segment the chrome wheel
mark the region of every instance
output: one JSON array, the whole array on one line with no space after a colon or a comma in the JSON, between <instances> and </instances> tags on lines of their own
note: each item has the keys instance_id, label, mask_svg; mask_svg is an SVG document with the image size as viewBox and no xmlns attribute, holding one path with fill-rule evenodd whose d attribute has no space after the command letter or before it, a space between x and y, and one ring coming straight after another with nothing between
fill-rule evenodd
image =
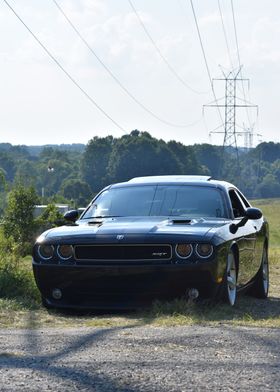
<instances>
[{"instance_id":1,"label":"chrome wheel","mask_svg":"<svg viewBox=\"0 0 280 392\"><path fill-rule=\"evenodd\" d=\"M235 257L232 251L230 251L228 255L227 262L226 277L227 293L227 297L228 303L232 306L235 304L237 291L237 274Z\"/></svg>"},{"instance_id":2,"label":"chrome wheel","mask_svg":"<svg viewBox=\"0 0 280 392\"><path fill-rule=\"evenodd\" d=\"M268 258L267 251L268 250L264 249L262 259L262 278L263 288L265 296L267 296L268 292L269 284L269 271Z\"/></svg>"}]
</instances>

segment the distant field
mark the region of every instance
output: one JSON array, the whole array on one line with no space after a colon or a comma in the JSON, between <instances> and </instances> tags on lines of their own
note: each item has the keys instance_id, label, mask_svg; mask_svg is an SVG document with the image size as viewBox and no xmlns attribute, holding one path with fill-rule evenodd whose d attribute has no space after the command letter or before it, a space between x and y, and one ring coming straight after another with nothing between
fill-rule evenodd
<instances>
[{"instance_id":1,"label":"distant field","mask_svg":"<svg viewBox=\"0 0 280 392\"><path fill-rule=\"evenodd\" d=\"M269 223L270 231L270 248L276 248L280 251L280 199L262 199L260 200L255 200L251 201L252 205L261 209L264 215L267 219Z\"/></svg>"},{"instance_id":2,"label":"distant field","mask_svg":"<svg viewBox=\"0 0 280 392\"><path fill-rule=\"evenodd\" d=\"M237 304L233 309L225 305L202 304L190 304L183 300L179 300L169 303L155 303L150 310L143 312L111 314L89 314L65 313L46 310L41 306L38 293L33 280L31 264L31 257L27 257L20 264L22 268L10 277L10 298L0 298L0 327L31 328L37 328L46 326L63 327L85 326L94 327L102 327L144 324L167 326L198 324L205 324L209 325L222 324L257 326L275 327L280 328L280 199L251 200L253 206L261 208L270 225L270 246L269 250L270 260L270 291L268 300L260 300L246 296L239 297ZM22 293L31 293L26 296Z\"/></svg>"}]
</instances>

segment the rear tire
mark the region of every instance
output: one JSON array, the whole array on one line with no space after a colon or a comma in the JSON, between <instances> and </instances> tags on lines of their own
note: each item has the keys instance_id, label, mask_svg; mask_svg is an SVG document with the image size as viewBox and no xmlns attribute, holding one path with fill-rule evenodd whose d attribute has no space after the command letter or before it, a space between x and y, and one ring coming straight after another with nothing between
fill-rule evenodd
<instances>
[{"instance_id":1,"label":"rear tire","mask_svg":"<svg viewBox=\"0 0 280 392\"><path fill-rule=\"evenodd\" d=\"M263 299L267 298L269 289L269 269L268 252L267 247L264 247L262 256L262 260L261 265L256 277L252 290L252 295L253 295L257 298Z\"/></svg>"}]
</instances>

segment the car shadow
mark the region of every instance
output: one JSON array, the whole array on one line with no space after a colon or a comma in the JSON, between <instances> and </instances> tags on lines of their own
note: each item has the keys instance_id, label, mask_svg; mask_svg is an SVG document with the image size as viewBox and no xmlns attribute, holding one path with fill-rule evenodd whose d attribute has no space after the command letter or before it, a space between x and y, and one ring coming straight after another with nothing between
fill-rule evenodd
<instances>
[{"instance_id":1,"label":"car shadow","mask_svg":"<svg viewBox=\"0 0 280 392\"><path fill-rule=\"evenodd\" d=\"M131 388L126 385L122 386L118 377L111 376L102 372L101 374L95 366L91 366L89 371L84 366L83 360L79 365L74 362L74 367L71 359L77 353L79 358L81 353L87 350L92 353L91 360L95 361L95 348L101 345L103 340L109 335L114 335L126 330L127 328L132 329L139 324L126 326L105 328L93 328L84 329L76 330L72 337L70 330L70 336L64 341L60 342L53 339L48 343L46 343L46 335L56 335L56 328L33 328L40 324L34 311L30 311L27 319L25 328L20 330L16 333L17 337L17 341L21 341L20 352L14 351L15 347L9 347L9 350L3 351L3 346L0 351L0 368L5 369L6 372L20 369L35 374L45 381L51 377L49 382L51 383L53 379L58 380L61 387L61 382L71 386L69 390L90 390L130 392L138 392L137 388Z\"/></svg>"}]
</instances>

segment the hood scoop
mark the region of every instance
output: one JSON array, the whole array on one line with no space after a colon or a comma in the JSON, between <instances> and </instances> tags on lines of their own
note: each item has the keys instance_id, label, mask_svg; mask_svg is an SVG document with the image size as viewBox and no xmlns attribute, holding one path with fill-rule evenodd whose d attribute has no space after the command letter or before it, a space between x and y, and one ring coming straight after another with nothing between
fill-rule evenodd
<instances>
[{"instance_id":1,"label":"hood scoop","mask_svg":"<svg viewBox=\"0 0 280 392\"><path fill-rule=\"evenodd\" d=\"M170 223L174 224L178 224L189 225L193 222L191 219L181 218L182 219L175 218L177 219L172 219L171 218Z\"/></svg>"},{"instance_id":2,"label":"hood scoop","mask_svg":"<svg viewBox=\"0 0 280 392\"><path fill-rule=\"evenodd\" d=\"M103 221L101 220L92 220L94 221L89 221L88 224L89 225L101 226L103 223Z\"/></svg>"}]
</instances>

